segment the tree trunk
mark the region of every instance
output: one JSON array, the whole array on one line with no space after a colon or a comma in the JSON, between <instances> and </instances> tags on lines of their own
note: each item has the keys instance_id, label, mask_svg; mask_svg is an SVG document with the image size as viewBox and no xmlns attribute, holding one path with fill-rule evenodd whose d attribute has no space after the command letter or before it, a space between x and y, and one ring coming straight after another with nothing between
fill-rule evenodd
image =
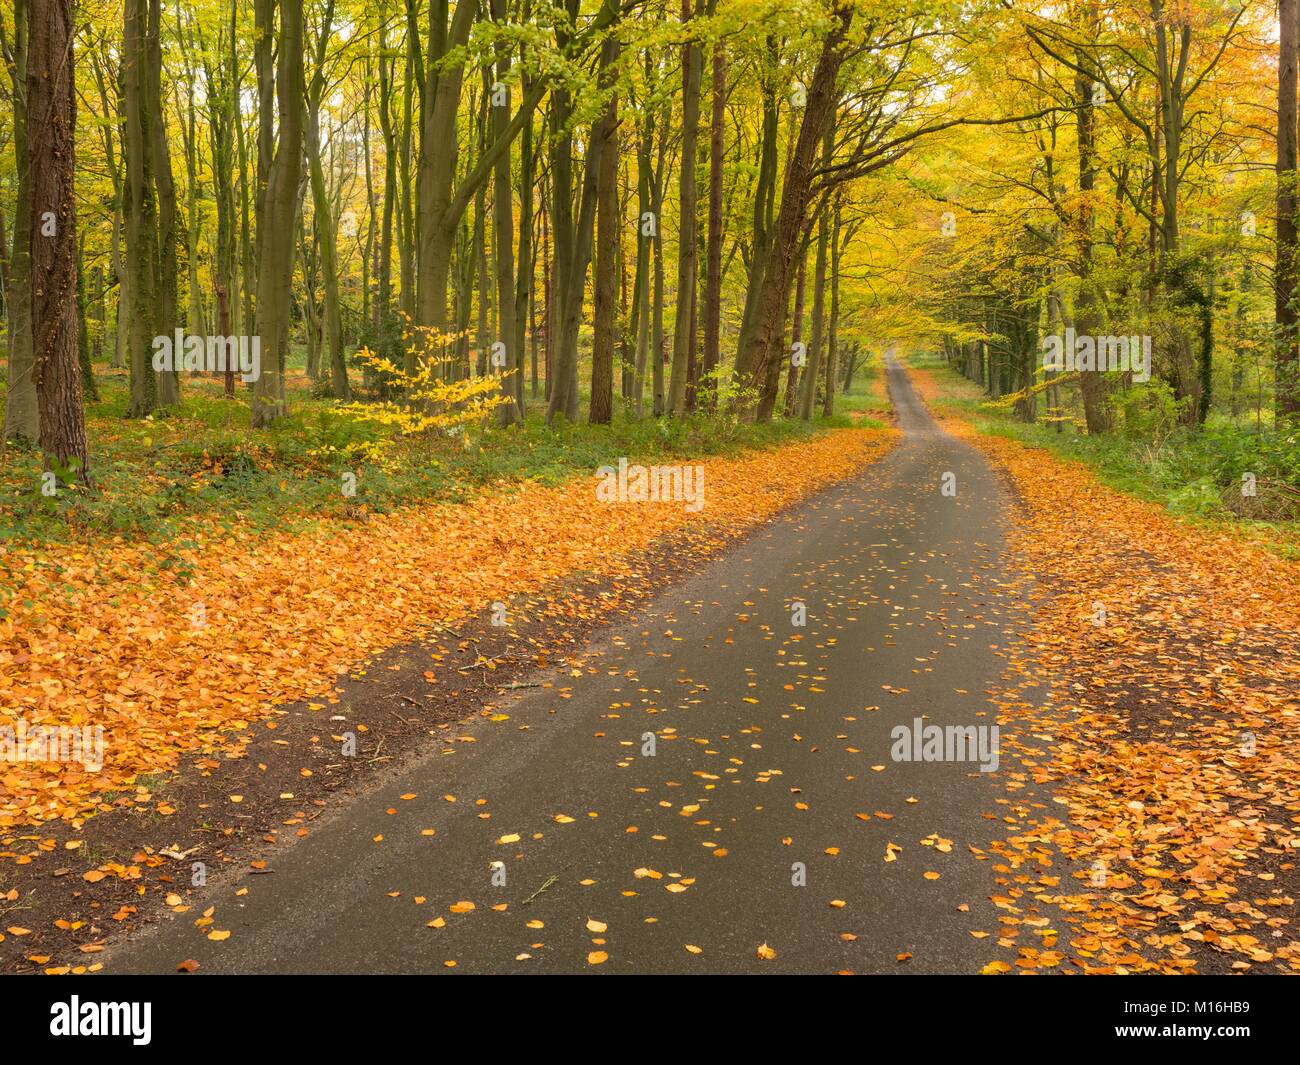
<instances>
[{"instance_id":1,"label":"tree trunk","mask_svg":"<svg viewBox=\"0 0 1300 1065\"><path fill-rule=\"evenodd\" d=\"M97 403L100 399L97 384L94 377L87 323L88 300L83 265L82 249L78 247L76 273L77 351L80 376L85 402Z\"/></svg>"},{"instance_id":2,"label":"tree trunk","mask_svg":"<svg viewBox=\"0 0 1300 1065\"><path fill-rule=\"evenodd\" d=\"M792 346L790 368L788 374L784 402L784 412L787 418L795 416L798 406L800 369L792 357L797 344L802 343L802 323L804 312L806 284L807 251L805 247L800 253L797 276L791 336ZM803 356L806 362L806 350Z\"/></svg>"},{"instance_id":3,"label":"tree trunk","mask_svg":"<svg viewBox=\"0 0 1300 1065\"><path fill-rule=\"evenodd\" d=\"M473 236L473 249L478 293L477 310L478 314L476 347L477 355L477 376L484 376L488 371L488 350L493 339L489 326L489 313L492 297L492 280L489 274L487 262L487 185L480 188L475 200ZM480 124L480 151L486 132L488 99L485 91Z\"/></svg>"},{"instance_id":4,"label":"tree trunk","mask_svg":"<svg viewBox=\"0 0 1300 1065\"><path fill-rule=\"evenodd\" d=\"M414 125L413 108L417 68L414 58L414 51L418 44L418 37L408 31L408 46L405 59L400 147L400 163L398 171L400 179L399 243L399 307L408 325L413 320L415 311L415 220L411 158Z\"/></svg>"},{"instance_id":5,"label":"tree trunk","mask_svg":"<svg viewBox=\"0 0 1300 1065\"><path fill-rule=\"evenodd\" d=\"M156 187L157 217L157 251L154 263L155 279L154 335L171 337L176 327L178 303L178 269L176 219L176 196L163 105L161 82L161 0L149 0L147 48L148 84L145 95L147 109L149 165ZM160 405L171 406L180 401L179 352L173 352L176 363L172 371L165 370L158 375L157 398Z\"/></svg>"},{"instance_id":6,"label":"tree trunk","mask_svg":"<svg viewBox=\"0 0 1300 1065\"><path fill-rule=\"evenodd\" d=\"M800 419L810 421L815 407L822 363L826 332L825 311L825 290L830 234L829 211L824 208L818 222L817 250L814 277L811 334L806 373L802 374L799 410Z\"/></svg>"},{"instance_id":7,"label":"tree trunk","mask_svg":"<svg viewBox=\"0 0 1300 1065\"><path fill-rule=\"evenodd\" d=\"M382 212L376 257L376 299L374 311L374 321L377 333L386 340L392 315L392 247L397 188L398 139L393 125L392 102L393 89L392 80L393 59L388 55L386 36L386 5L382 5L378 40L379 110L379 122L384 144L385 161Z\"/></svg>"},{"instance_id":8,"label":"tree trunk","mask_svg":"<svg viewBox=\"0 0 1300 1065\"><path fill-rule=\"evenodd\" d=\"M1297 335L1297 310L1295 304L1297 277L1297 45L1297 0L1279 0L1279 20L1280 26L1278 78L1276 273L1275 319L1278 333L1275 369L1275 408L1278 420L1300 418L1300 339Z\"/></svg>"},{"instance_id":9,"label":"tree trunk","mask_svg":"<svg viewBox=\"0 0 1300 1065\"><path fill-rule=\"evenodd\" d=\"M829 322L826 351L826 364L824 388L823 415L830 418L834 413L834 399L837 376L838 352L839 292L841 254L841 203L838 194L834 202L831 225L830 276L831 292Z\"/></svg>"},{"instance_id":10,"label":"tree trunk","mask_svg":"<svg viewBox=\"0 0 1300 1065\"><path fill-rule=\"evenodd\" d=\"M122 66L124 124L123 147L124 172L123 211L125 234L125 343L130 373L130 400L126 416L139 418L150 414L158 402L157 382L152 360L154 328L158 307L156 295L157 225L148 98L148 0L126 0L124 11L124 32Z\"/></svg>"},{"instance_id":11,"label":"tree trunk","mask_svg":"<svg viewBox=\"0 0 1300 1065\"><path fill-rule=\"evenodd\" d=\"M218 331L223 337L236 334L240 331L232 327L230 305L232 300L239 301L235 261L235 235L236 221L235 192L232 180L232 170L235 165L234 127L237 114L236 82L237 70L232 52L229 57L218 54L215 64L207 73L208 83L213 87L214 97L209 106L210 118L209 132L211 148L216 214L216 243L213 284L218 316ZM234 373L229 370L225 376L226 396L233 396Z\"/></svg>"},{"instance_id":12,"label":"tree trunk","mask_svg":"<svg viewBox=\"0 0 1300 1065\"><path fill-rule=\"evenodd\" d=\"M653 248L654 252L653 297L650 356L652 361L653 414L657 417L665 413L666 404L664 371L665 349L664 305L665 299L665 277L662 218L664 182L664 168L669 132L666 114L660 125L656 165L652 178L652 210L654 222Z\"/></svg>"},{"instance_id":13,"label":"tree trunk","mask_svg":"<svg viewBox=\"0 0 1300 1065\"><path fill-rule=\"evenodd\" d=\"M515 229L510 147L509 143L497 158L493 175L494 255L497 295L497 341L505 345L506 365L494 369L509 374L502 382L501 395L511 400L497 408L498 425L507 425L522 418L522 410L517 401L517 385L523 369L523 351L516 334L517 316L514 252ZM497 83L491 90L492 140L507 138L510 120L510 94L507 86L511 65L509 42L502 40L497 47ZM491 13L494 21L505 23L507 0L491 0ZM525 184L532 176L525 171L522 175Z\"/></svg>"},{"instance_id":14,"label":"tree trunk","mask_svg":"<svg viewBox=\"0 0 1300 1065\"><path fill-rule=\"evenodd\" d=\"M543 397L549 406L554 377L553 366L553 357L555 337L555 295L557 288L557 263L550 236L550 208L548 204L552 202L551 188L554 184L547 179L543 188L542 225L543 251L543 371L544 383Z\"/></svg>"},{"instance_id":15,"label":"tree trunk","mask_svg":"<svg viewBox=\"0 0 1300 1065\"><path fill-rule=\"evenodd\" d=\"M6 217L2 206L0 206L0 317L8 319L6 298L9 282L9 259ZM0 38L4 36L0 29ZM0 40L0 45L4 42Z\"/></svg>"},{"instance_id":16,"label":"tree trunk","mask_svg":"<svg viewBox=\"0 0 1300 1065\"><path fill-rule=\"evenodd\" d=\"M685 413L688 376L688 360L691 332L691 313L698 270L697 225L696 214L698 197L696 175L702 57L700 47L689 38L682 48L682 99L681 154L679 172L678 252L672 360L668 394L668 414L679 415ZM681 18L684 26L693 19L692 0L682 0Z\"/></svg>"},{"instance_id":17,"label":"tree trunk","mask_svg":"<svg viewBox=\"0 0 1300 1065\"><path fill-rule=\"evenodd\" d=\"M591 387L589 421L594 424L610 424L612 417L613 369L617 311L617 271L619 236L617 191L618 168L618 105L616 96L610 100L604 121L609 133L601 151L597 190L598 233L594 272L594 310Z\"/></svg>"},{"instance_id":18,"label":"tree trunk","mask_svg":"<svg viewBox=\"0 0 1300 1065\"><path fill-rule=\"evenodd\" d=\"M704 337L701 369L706 391L703 406L709 410L715 405L717 384L716 375L720 362L720 340L723 220L723 167L725 144L726 53L723 43L719 41L713 45L712 66L712 86L706 272L704 304Z\"/></svg>"},{"instance_id":19,"label":"tree trunk","mask_svg":"<svg viewBox=\"0 0 1300 1065\"><path fill-rule=\"evenodd\" d=\"M547 411L548 426L559 416L576 422L578 411L577 345L596 214L596 194L603 152L609 149L614 130L607 111L593 124L588 141L582 186L577 196L578 208L575 216L572 174L573 138L570 120L573 108L568 89L554 91L556 128L562 131L556 142L552 168L554 233L556 242L558 315L555 357L553 363L555 378ZM602 42L598 75L602 87L606 85L619 45L612 33ZM571 12L576 14L577 0L571 0ZM611 9L612 0L607 0L604 10Z\"/></svg>"},{"instance_id":20,"label":"tree trunk","mask_svg":"<svg viewBox=\"0 0 1300 1065\"><path fill-rule=\"evenodd\" d=\"M187 265L188 288L186 322L187 332L193 335L207 335L208 331L205 321L203 296L199 279L199 244L201 233L200 197L201 190L198 172L197 115L194 101L195 81L191 73L185 89L189 98L186 116L185 159L188 190Z\"/></svg>"},{"instance_id":21,"label":"tree trunk","mask_svg":"<svg viewBox=\"0 0 1300 1065\"><path fill-rule=\"evenodd\" d=\"M231 336L233 331L231 327L230 304L226 284L220 278L215 285L218 330L222 336ZM235 369L228 363L223 376L223 389L226 400L234 399L235 394Z\"/></svg>"},{"instance_id":22,"label":"tree trunk","mask_svg":"<svg viewBox=\"0 0 1300 1065\"><path fill-rule=\"evenodd\" d=\"M757 404L741 411L745 416L762 421L769 420L776 396L768 394L770 369L787 311L791 268L809 205L814 161L820 144L829 136L833 141L833 121L838 95L836 81L845 57L844 41L853 17L853 9L846 6L837 8L833 25L826 37L809 88L800 129L783 184L780 210L777 218L771 264L765 274L758 299L753 335L745 342L737 356L736 375L740 385L760 397Z\"/></svg>"},{"instance_id":23,"label":"tree trunk","mask_svg":"<svg viewBox=\"0 0 1300 1065\"><path fill-rule=\"evenodd\" d=\"M772 234L778 162L779 113L776 91L770 77L762 79L762 106L761 139L757 180L752 211L752 248L738 344L738 364L735 376L737 384L741 384L739 353L745 351L756 331L759 303L772 254ZM768 54L774 68L777 61L777 45L773 39L768 40Z\"/></svg>"},{"instance_id":24,"label":"tree trunk","mask_svg":"<svg viewBox=\"0 0 1300 1065\"><path fill-rule=\"evenodd\" d=\"M31 444L39 442L41 432L38 396L33 376L32 255L30 220L33 216L31 193L31 166L28 154L28 112L29 0L14 0L15 38L12 46L13 60L11 68L17 196L14 232L14 244L6 293L7 325L9 336L8 380L3 430L0 440L19 439Z\"/></svg>"},{"instance_id":25,"label":"tree trunk","mask_svg":"<svg viewBox=\"0 0 1300 1065\"><path fill-rule=\"evenodd\" d=\"M1076 112L1079 176L1079 202L1077 212L1077 256L1075 267L1079 282L1079 290L1076 302L1076 334L1093 335L1098 321L1092 285L1094 212L1092 198L1096 178L1094 80L1085 74L1078 74L1075 80ZM1108 387L1103 375L1096 371L1084 371L1079 374L1080 390L1083 401L1086 427L1089 434L1105 432L1109 427L1107 404Z\"/></svg>"},{"instance_id":26,"label":"tree trunk","mask_svg":"<svg viewBox=\"0 0 1300 1065\"><path fill-rule=\"evenodd\" d=\"M239 52L234 10L232 10L229 45L230 82L232 123L234 127L239 179L239 288L231 290L232 316L236 322L235 332L239 334L252 333L256 314L254 309L257 247L254 239L252 213L261 203L256 189L250 194L248 146L243 122L236 119L239 113L238 103L242 92L240 73L242 62Z\"/></svg>"},{"instance_id":27,"label":"tree trunk","mask_svg":"<svg viewBox=\"0 0 1300 1065\"><path fill-rule=\"evenodd\" d=\"M253 428L265 428L285 414L283 375L287 363L288 329L294 254L294 237L303 152L303 0L279 0L280 23L276 88L279 117L279 138L268 174L265 199L258 228L260 249L258 268L256 317L261 346L261 372L254 385L252 420Z\"/></svg>"},{"instance_id":28,"label":"tree trunk","mask_svg":"<svg viewBox=\"0 0 1300 1065\"><path fill-rule=\"evenodd\" d=\"M653 226L658 226L652 215L651 168L653 129L653 111L647 110L646 118L640 125L637 155L637 257L633 286L633 317L635 324L635 359L631 397L636 419L644 417L645 378L650 341L650 292L653 249Z\"/></svg>"},{"instance_id":29,"label":"tree trunk","mask_svg":"<svg viewBox=\"0 0 1300 1065\"><path fill-rule=\"evenodd\" d=\"M523 421L526 413L525 383L526 347L530 339L536 254L533 231L534 221L534 182L535 162L533 144L533 120L531 115L521 134L520 157L520 208L518 250L513 307L514 331L509 342L516 371L512 386L518 420ZM536 396L536 354L534 332L532 336L533 395ZM527 93L528 83L526 76L521 87Z\"/></svg>"},{"instance_id":30,"label":"tree trunk","mask_svg":"<svg viewBox=\"0 0 1300 1065\"><path fill-rule=\"evenodd\" d=\"M89 484L88 454L78 361L77 254L75 199L75 113L72 6L70 0L31 0L26 91L29 113L39 119L27 125L27 156L31 171L31 210L28 217L32 271L33 375L38 398L41 446L47 470Z\"/></svg>"},{"instance_id":31,"label":"tree trunk","mask_svg":"<svg viewBox=\"0 0 1300 1065\"><path fill-rule=\"evenodd\" d=\"M320 144L320 112L325 79L325 65L334 12L334 0L327 0L323 13L312 78L306 102L307 112L306 146L313 211L313 222L320 251L319 258L323 288L322 328L324 353L329 362L332 395L344 401L352 399L343 348L337 257L337 225L325 181Z\"/></svg>"}]
</instances>

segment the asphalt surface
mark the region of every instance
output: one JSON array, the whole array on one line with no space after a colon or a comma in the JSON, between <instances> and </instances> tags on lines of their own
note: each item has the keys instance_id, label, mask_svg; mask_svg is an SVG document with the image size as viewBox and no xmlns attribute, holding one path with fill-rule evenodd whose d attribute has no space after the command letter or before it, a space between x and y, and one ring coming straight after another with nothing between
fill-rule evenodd
<instances>
[{"instance_id":1,"label":"asphalt surface","mask_svg":"<svg viewBox=\"0 0 1300 1065\"><path fill-rule=\"evenodd\" d=\"M889 386L904 438L885 459L789 511L644 609L635 623L606 629L588 651L598 672L565 679L571 689L531 689L506 708L508 722L475 721L452 756L435 752L343 810L274 860L272 872L221 882L179 914L101 955L106 972L173 972L183 959L197 959L201 972L537 972L974 972L998 955L994 864L975 853L995 834L1006 769L983 774L975 761L894 761L892 729L923 715L927 724L993 725L985 691L1001 671L1004 642L990 583L999 576L1004 491L980 455L936 426L896 364L889 365ZM210 905L214 923L199 929L193 921ZM942 493L945 472L955 475L955 497ZM219 943L206 938L212 928L232 933ZM806 625L796 625L796 603L805 604Z\"/></svg>"}]
</instances>

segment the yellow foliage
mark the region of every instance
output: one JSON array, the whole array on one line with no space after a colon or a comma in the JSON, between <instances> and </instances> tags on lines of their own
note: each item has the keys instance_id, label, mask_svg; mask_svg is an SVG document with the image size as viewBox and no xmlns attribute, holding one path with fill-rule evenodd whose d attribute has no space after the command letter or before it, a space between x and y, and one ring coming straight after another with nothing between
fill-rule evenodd
<instances>
[{"instance_id":1,"label":"yellow foliage","mask_svg":"<svg viewBox=\"0 0 1300 1065\"><path fill-rule=\"evenodd\" d=\"M404 398L399 402L345 404L338 409L340 413L367 420L392 428L400 435L415 435L437 428L453 431L474 424L498 407L512 402L502 390L502 382L512 372L448 381L439 378L440 362L422 359L414 372L409 372L364 347L357 355L358 360L389 380Z\"/></svg>"}]
</instances>

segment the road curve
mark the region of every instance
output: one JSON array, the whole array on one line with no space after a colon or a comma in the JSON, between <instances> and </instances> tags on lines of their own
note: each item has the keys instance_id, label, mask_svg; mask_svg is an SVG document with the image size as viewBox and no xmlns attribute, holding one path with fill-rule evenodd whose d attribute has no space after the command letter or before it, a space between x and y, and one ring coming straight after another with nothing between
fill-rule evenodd
<instances>
[{"instance_id":1,"label":"road curve","mask_svg":"<svg viewBox=\"0 0 1300 1065\"><path fill-rule=\"evenodd\" d=\"M547 688L531 690L508 707L509 723L474 722L454 756L432 753L335 815L273 861L273 873L223 881L190 908L102 954L106 972L173 972L183 959L199 960L201 972L975 972L997 949L969 933L997 931L992 863L970 849L988 845L1005 771L982 773L977 762L896 762L892 730L923 716L927 724L993 724L984 693L1002 669L1003 632L990 584L1000 576L1004 491L980 454L938 427L892 359L886 372L902 440L884 459L783 514L644 608L635 622L604 629L589 649L600 672L573 678L569 699ZM208 905L228 940L213 942L192 922ZM796 603L804 604L806 625L795 625ZM643 752L649 731L656 733L653 756ZM940 490L949 472L957 494Z\"/></svg>"}]
</instances>

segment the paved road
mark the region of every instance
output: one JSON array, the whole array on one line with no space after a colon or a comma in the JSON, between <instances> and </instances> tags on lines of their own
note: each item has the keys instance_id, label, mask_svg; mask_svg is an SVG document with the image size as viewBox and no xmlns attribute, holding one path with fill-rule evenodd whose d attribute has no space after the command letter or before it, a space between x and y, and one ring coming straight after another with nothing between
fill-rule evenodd
<instances>
[{"instance_id":1,"label":"paved road","mask_svg":"<svg viewBox=\"0 0 1300 1065\"><path fill-rule=\"evenodd\" d=\"M571 699L538 688L509 707L510 722L468 726L479 741L424 760L332 819L274 861L274 873L223 883L190 911L102 955L108 972L171 972L182 959L197 958L204 972L972 972L997 954L969 931L997 931L993 866L969 850L987 844L1004 771L981 775L975 763L893 761L891 728L923 714L935 724L992 724L983 692L1000 672L1002 636L988 583L998 575L1003 491L979 454L938 429L895 364L887 375L904 438L885 460L793 509L645 609L634 623L606 630L592 649L600 673L572 679ZM192 921L207 904L230 939L211 943ZM956 497L940 493L945 471L956 475ZM806 626L793 625L794 602L806 604ZM642 754L643 734L657 734L654 756ZM795 862L806 867L806 886L795 886ZM449 912L461 900L475 903L472 912ZM756 956L764 942L777 952L771 960ZM492 883L497 860L507 882Z\"/></svg>"}]
</instances>

